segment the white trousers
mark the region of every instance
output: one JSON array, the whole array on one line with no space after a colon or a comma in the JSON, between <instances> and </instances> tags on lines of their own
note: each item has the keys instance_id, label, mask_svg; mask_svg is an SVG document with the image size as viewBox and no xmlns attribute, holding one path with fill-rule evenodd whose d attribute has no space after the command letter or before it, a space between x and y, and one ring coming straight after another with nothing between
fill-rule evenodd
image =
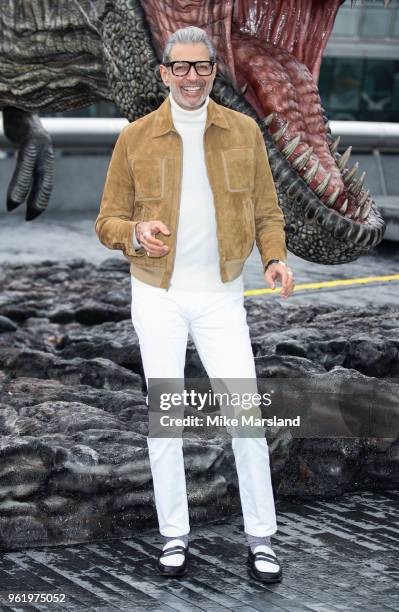
<instances>
[{"instance_id":1,"label":"white trousers","mask_svg":"<svg viewBox=\"0 0 399 612\"><path fill-rule=\"evenodd\" d=\"M189 332L209 378L252 378L257 383L253 354L246 317L243 293L224 291L209 292L177 290L172 287L168 290L151 286L132 277L132 322L138 337L147 388L149 378L166 378L183 379L188 336ZM275 508L271 480L268 445L265 437L233 437L232 444L238 478L240 499L243 515L245 533L259 537L273 535L277 530ZM190 529L183 452L183 438L178 436L172 438L147 436L147 441L154 488L154 494L160 533L165 536L175 537L189 533Z\"/></svg>"}]
</instances>

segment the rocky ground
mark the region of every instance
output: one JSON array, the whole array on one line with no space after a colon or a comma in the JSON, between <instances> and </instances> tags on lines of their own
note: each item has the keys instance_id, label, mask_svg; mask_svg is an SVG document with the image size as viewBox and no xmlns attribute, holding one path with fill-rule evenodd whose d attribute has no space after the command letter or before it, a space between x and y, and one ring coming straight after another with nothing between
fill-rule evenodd
<instances>
[{"instance_id":1,"label":"rocky ground","mask_svg":"<svg viewBox=\"0 0 399 612\"><path fill-rule=\"evenodd\" d=\"M128 261L112 257L97 265L81 259L58 262L0 264L0 547L9 548L88 541L98 538L126 535L156 523L150 468L147 451L148 415L138 341L130 319L131 292ZM287 304L265 298L245 298L259 380L310 381L320 392L355 384L349 411L357 437L297 437L285 428L272 428L266 433L272 453L273 482L276 496L333 496L347 491L397 488L399 483L399 455L398 426L394 419L399 395L399 313L396 306L340 307L332 304ZM203 437L190 431L184 438L187 486L192 524L211 521L241 510L230 437L215 429ZM375 395L374 416L388 418L378 436L363 427L370 417L368 395L360 390L371 389ZM206 376L191 339L187 351L186 377ZM323 393L314 394L310 401L313 415L333 416L323 401Z\"/></svg>"}]
</instances>

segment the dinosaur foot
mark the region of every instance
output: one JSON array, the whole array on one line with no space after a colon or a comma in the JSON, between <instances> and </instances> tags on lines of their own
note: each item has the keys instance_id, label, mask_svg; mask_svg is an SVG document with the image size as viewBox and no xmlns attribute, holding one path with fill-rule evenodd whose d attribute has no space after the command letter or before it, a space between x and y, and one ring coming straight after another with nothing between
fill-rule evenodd
<instances>
[{"instance_id":1,"label":"dinosaur foot","mask_svg":"<svg viewBox=\"0 0 399 612\"><path fill-rule=\"evenodd\" d=\"M8 107L3 110L4 131L6 136L19 147L16 166L7 191L7 210L10 212L22 204L26 203L26 222L34 219L46 210L52 189L54 170L54 152L49 134L45 131L37 115L33 115L19 109Z\"/></svg>"}]
</instances>

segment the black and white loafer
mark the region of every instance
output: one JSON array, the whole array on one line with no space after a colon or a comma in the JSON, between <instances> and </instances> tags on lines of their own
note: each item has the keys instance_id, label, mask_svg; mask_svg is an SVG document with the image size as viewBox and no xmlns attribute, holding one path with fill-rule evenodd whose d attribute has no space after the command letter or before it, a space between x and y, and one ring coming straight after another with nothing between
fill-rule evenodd
<instances>
[{"instance_id":1,"label":"black and white loafer","mask_svg":"<svg viewBox=\"0 0 399 612\"><path fill-rule=\"evenodd\" d=\"M177 538L166 543L161 554L158 559L157 567L161 575L170 577L181 576L187 573L188 544L186 547L181 539Z\"/></svg>"},{"instance_id":2,"label":"black and white loafer","mask_svg":"<svg viewBox=\"0 0 399 612\"><path fill-rule=\"evenodd\" d=\"M249 567L249 573L254 578L265 583L274 583L282 581L282 569L280 563L271 547L264 545L255 546L254 553L248 547L248 556L247 563Z\"/></svg>"}]
</instances>

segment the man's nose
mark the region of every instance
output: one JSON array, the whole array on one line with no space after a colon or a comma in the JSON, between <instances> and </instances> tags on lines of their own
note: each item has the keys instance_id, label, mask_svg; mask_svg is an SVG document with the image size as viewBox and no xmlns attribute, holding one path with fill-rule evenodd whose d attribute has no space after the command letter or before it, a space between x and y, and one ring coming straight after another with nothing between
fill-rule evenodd
<instances>
[{"instance_id":1,"label":"man's nose","mask_svg":"<svg viewBox=\"0 0 399 612\"><path fill-rule=\"evenodd\" d=\"M190 80L197 80L198 76L196 72L195 67L194 65L191 65L188 74L185 76Z\"/></svg>"}]
</instances>

